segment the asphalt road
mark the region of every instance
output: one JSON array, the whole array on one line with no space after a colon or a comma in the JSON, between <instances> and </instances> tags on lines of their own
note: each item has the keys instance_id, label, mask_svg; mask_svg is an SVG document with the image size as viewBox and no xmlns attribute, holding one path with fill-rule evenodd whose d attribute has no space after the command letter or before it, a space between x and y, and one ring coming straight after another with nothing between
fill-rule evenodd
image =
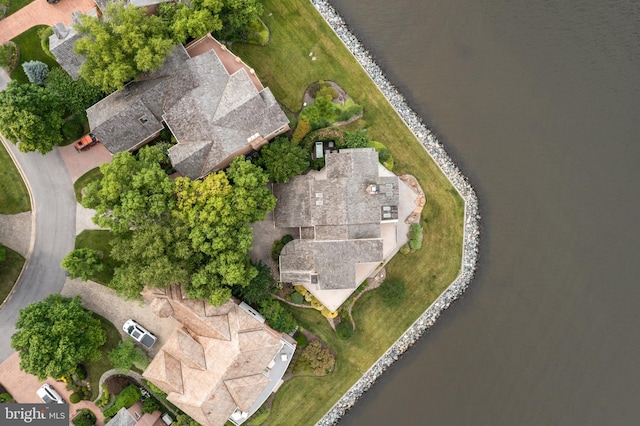
<instances>
[{"instance_id":1,"label":"asphalt road","mask_svg":"<svg viewBox=\"0 0 640 426\"><path fill-rule=\"evenodd\" d=\"M4 361L13 352L10 346L10 338L14 331L19 310L33 302L39 301L51 294L60 292L65 282L65 272L60 268L60 264L65 255L73 249L75 240L75 227L76 201L71 180L57 149L44 156L38 153L20 153L12 143L5 144L13 153L26 177L32 194L33 204L32 209L35 215L33 250L28 260L28 264L18 282L11 298L0 311L0 362Z\"/></svg>"}]
</instances>

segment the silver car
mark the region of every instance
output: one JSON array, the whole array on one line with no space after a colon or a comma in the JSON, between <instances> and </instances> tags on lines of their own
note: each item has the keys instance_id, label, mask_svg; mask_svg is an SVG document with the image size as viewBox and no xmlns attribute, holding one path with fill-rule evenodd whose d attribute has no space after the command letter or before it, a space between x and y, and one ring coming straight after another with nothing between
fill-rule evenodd
<instances>
[{"instance_id":1,"label":"silver car","mask_svg":"<svg viewBox=\"0 0 640 426\"><path fill-rule=\"evenodd\" d=\"M63 404L64 401L58 392L50 385L45 383L36 391L37 395L41 398L44 403L50 404L54 403Z\"/></svg>"},{"instance_id":2,"label":"silver car","mask_svg":"<svg viewBox=\"0 0 640 426\"><path fill-rule=\"evenodd\" d=\"M155 336L135 321L130 319L124 323L123 327L123 331L129 335L135 340L140 343L147 348L151 348L155 343L157 339Z\"/></svg>"}]
</instances>

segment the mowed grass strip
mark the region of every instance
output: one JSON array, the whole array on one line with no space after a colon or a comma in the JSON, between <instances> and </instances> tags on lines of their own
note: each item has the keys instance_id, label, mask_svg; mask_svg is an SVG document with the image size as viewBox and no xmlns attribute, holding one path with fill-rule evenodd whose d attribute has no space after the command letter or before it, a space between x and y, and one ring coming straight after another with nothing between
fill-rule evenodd
<instances>
[{"instance_id":1,"label":"mowed grass strip","mask_svg":"<svg viewBox=\"0 0 640 426\"><path fill-rule=\"evenodd\" d=\"M30 199L26 186L11 157L5 148L4 144L0 143L0 214L15 214L31 210Z\"/></svg>"},{"instance_id":2,"label":"mowed grass strip","mask_svg":"<svg viewBox=\"0 0 640 426\"><path fill-rule=\"evenodd\" d=\"M31 28L11 40L19 46L20 52L20 63L11 74L10 76L12 80L16 80L21 83L29 83L27 76L25 74L21 64L33 60L37 60L46 63L49 67L50 70L56 67L59 67L59 64L42 50L40 39L38 35L38 30L48 27L45 25L38 25Z\"/></svg>"},{"instance_id":3,"label":"mowed grass strip","mask_svg":"<svg viewBox=\"0 0 640 426\"><path fill-rule=\"evenodd\" d=\"M2 304L10 293L13 288L25 262L25 258L18 253L9 248L4 247L5 253L5 257L4 261L0 262L0 304Z\"/></svg>"},{"instance_id":4,"label":"mowed grass strip","mask_svg":"<svg viewBox=\"0 0 640 426\"><path fill-rule=\"evenodd\" d=\"M364 106L364 117L348 128L366 127L368 134L391 149L395 161L394 172L399 175L409 172L419 180L427 198L421 221L424 231L423 248L415 253L395 256L387 267L388 278L406 282L407 295L402 306L392 309L385 306L377 290L365 293L354 306L353 314L357 328L352 338L346 341L339 340L318 311L301 309L293 311L301 325L319 335L338 354L335 372L322 378L300 377L286 382L277 393L266 425L294 424L303 425L316 423L331 407L450 284L459 273L461 262L464 213L463 200L353 57L308 0L265 0L265 20L271 31L271 41L267 47L235 44L231 49L254 68L265 86L270 87L277 99L294 112L302 107L302 95L310 83L320 80L333 80L340 84L355 101ZM310 51L316 58L315 62L309 55Z\"/></svg>"},{"instance_id":5,"label":"mowed grass strip","mask_svg":"<svg viewBox=\"0 0 640 426\"><path fill-rule=\"evenodd\" d=\"M85 187L90 183L97 180L101 179L103 175L99 167L90 170L83 175L79 178L78 178L74 184L74 189L76 198L79 203L81 203L82 197L82 192Z\"/></svg>"}]
</instances>

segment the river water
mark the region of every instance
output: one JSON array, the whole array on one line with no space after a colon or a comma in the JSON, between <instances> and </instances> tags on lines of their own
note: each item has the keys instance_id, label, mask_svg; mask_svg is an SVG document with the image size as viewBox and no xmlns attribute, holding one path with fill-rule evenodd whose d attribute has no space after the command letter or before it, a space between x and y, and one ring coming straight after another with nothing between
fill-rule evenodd
<instances>
[{"instance_id":1,"label":"river water","mask_svg":"<svg viewBox=\"0 0 640 426\"><path fill-rule=\"evenodd\" d=\"M475 0L333 0L333 4L417 112L424 117L475 186L481 201L483 231L478 275L463 298L447 311L429 333L381 378L341 423L345 425L636 425L640 423L640 224L640 6L636 0Z\"/></svg>"}]
</instances>

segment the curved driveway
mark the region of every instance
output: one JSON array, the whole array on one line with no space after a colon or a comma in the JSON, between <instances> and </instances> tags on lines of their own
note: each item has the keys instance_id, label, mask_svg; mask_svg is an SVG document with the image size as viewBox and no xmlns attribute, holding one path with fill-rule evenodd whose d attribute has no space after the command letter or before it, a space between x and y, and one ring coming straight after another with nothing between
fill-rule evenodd
<instances>
[{"instance_id":1,"label":"curved driveway","mask_svg":"<svg viewBox=\"0 0 640 426\"><path fill-rule=\"evenodd\" d=\"M38 153L20 153L12 143L6 142L5 145L17 161L25 176L32 195L32 209L34 221L32 228L32 251L27 260L27 264L15 288L13 295L0 311L0 363L8 358L13 351L10 346L10 338L15 330L14 325L17 319L18 310L51 294L60 292L66 279L65 272L60 268L60 264L65 255L74 248L76 203L72 182L58 151L55 149L44 156Z\"/></svg>"}]
</instances>

